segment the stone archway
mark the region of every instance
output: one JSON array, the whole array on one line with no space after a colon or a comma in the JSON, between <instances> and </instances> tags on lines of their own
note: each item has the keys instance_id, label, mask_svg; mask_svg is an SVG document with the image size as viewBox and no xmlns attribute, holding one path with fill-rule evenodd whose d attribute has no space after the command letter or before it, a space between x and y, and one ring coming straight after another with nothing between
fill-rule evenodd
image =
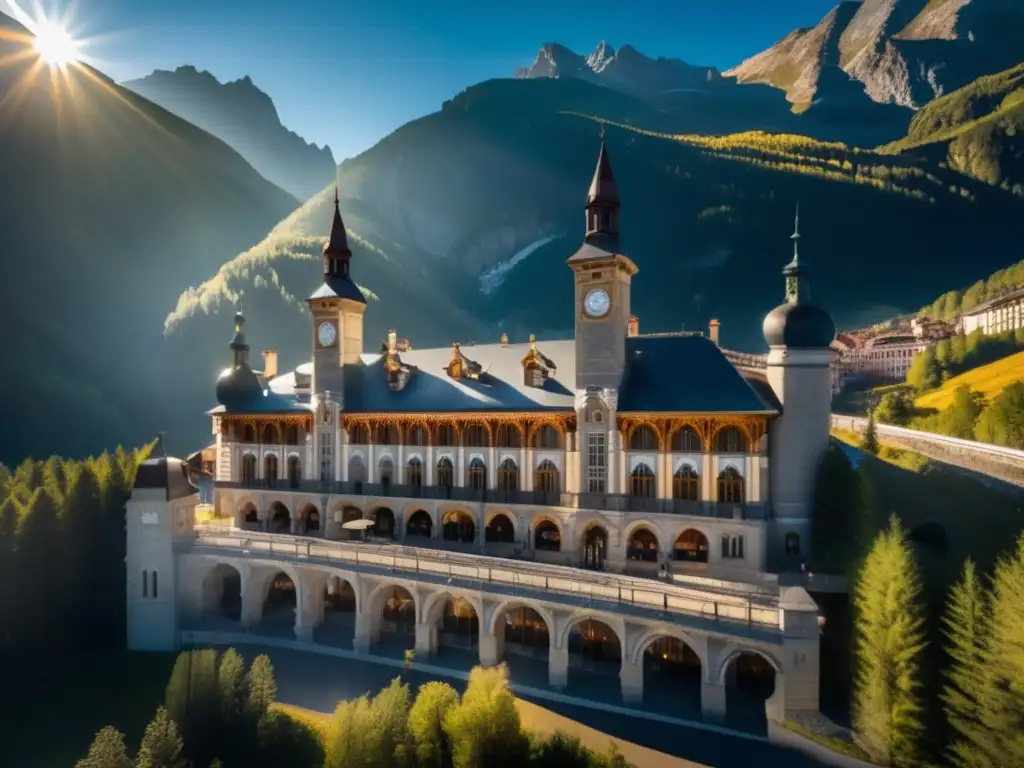
<instances>
[{"instance_id":1,"label":"stone archway","mask_svg":"<svg viewBox=\"0 0 1024 768\"><path fill-rule=\"evenodd\" d=\"M593 691L599 688L614 701L619 695L621 688L619 677L622 667L622 640L614 628L604 621L587 615L572 622L567 631L565 641L568 654L568 673L567 682L570 689L584 684Z\"/></svg>"},{"instance_id":2,"label":"stone archway","mask_svg":"<svg viewBox=\"0 0 1024 768\"><path fill-rule=\"evenodd\" d=\"M637 525L630 532L627 540L626 551L626 560L657 564L659 560L659 542L656 532L646 525Z\"/></svg>"},{"instance_id":3,"label":"stone archway","mask_svg":"<svg viewBox=\"0 0 1024 768\"><path fill-rule=\"evenodd\" d=\"M424 510L420 509L415 511L410 515L406 524L406 539L421 539L430 540L433 532L433 522L429 513Z\"/></svg>"},{"instance_id":4,"label":"stone archway","mask_svg":"<svg viewBox=\"0 0 1024 768\"><path fill-rule=\"evenodd\" d=\"M479 646L480 622L475 608L469 600L461 597L449 595L443 602L439 600L434 604L440 608L434 608L433 613L440 613L439 617L431 620L437 628L437 650L448 649L463 650L477 650Z\"/></svg>"},{"instance_id":5,"label":"stone archway","mask_svg":"<svg viewBox=\"0 0 1024 768\"><path fill-rule=\"evenodd\" d=\"M442 533L444 541L472 544L476 539L476 524L471 515L463 510L448 510L442 518Z\"/></svg>"},{"instance_id":6,"label":"stone archway","mask_svg":"<svg viewBox=\"0 0 1024 768\"><path fill-rule=\"evenodd\" d=\"M239 526L248 530L260 530L260 520L257 508L253 502L248 502L239 510Z\"/></svg>"},{"instance_id":7,"label":"stone archway","mask_svg":"<svg viewBox=\"0 0 1024 768\"><path fill-rule=\"evenodd\" d=\"M499 544L512 545L516 544L515 526L510 517L504 513L496 513L490 518L485 529L485 541L489 544Z\"/></svg>"},{"instance_id":8,"label":"stone archway","mask_svg":"<svg viewBox=\"0 0 1024 768\"><path fill-rule=\"evenodd\" d=\"M287 533L291 531L291 516L287 507L281 501L275 501L270 505L269 512L269 530L273 533Z\"/></svg>"},{"instance_id":9,"label":"stone archway","mask_svg":"<svg viewBox=\"0 0 1024 768\"><path fill-rule=\"evenodd\" d=\"M294 631L298 606L297 586L291 577L283 571L279 571L269 580L261 614L260 629L262 633L277 635L284 635L290 639L294 638Z\"/></svg>"},{"instance_id":10,"label":"stone archway","mask_svg":"<svg viewBox=\"0 0 1024 768\"><path fill-rule=\"evenodd\" d=\"M380 538L391 539L395 539L395 516L393 511L387 507L377 507L371 514L374 524L371 530L372 535Z\"/></svg>"},{"instance_id":11,"label":"stone archway","mask_svg":"<svg viewBox=\"0 0 1024 768\"><path fill-rule=\"evenodd\" d=\"M408 589L399 585L387 586L377 595L373 609L380 610L379 637L378 642L382 645L405 649L415 648L416 616L416 605L414 597Z\"/></svg>"},{"instance_id":12,"label":"stone archway","mask_svg":"<svg viewBox=\"0 0 1024 768\"><path fill-rule=\"evenodd\" d=\"M600 524L596 523L586 528L583 535L582 556L582 567L593 570L603 570L608 550L608 531Z\"/></svg>"},{"instance_id":13,"label":"stone archway","mask_svg":"<svg viewBox=\"0 0 1024 768\"><path fill-rule=\"evenodd\" d=\"M214 566L204 577L201 588L200 622L217 624L224 623L235 625L240 621L242 606L242 583L240 571L232 565L222 563Z\"/></svg>"},{"instance_id":14,"label":"stone archway","mask_svg":"<svg viewBox=\"0 0 1024 768\"><path fill-rule=\"evenodd\" d=\"M766 710L770 699L774 696L781 677L774 661L758 651L740 650L731 654L723 663L721 674L725 687L726 709L726 722L731 726L760 733L766 732L767 726Z\"/></svg>"},{"instance_id":15,"label":"stone archway","mask_svg":"<svg viewBox=\"0 0 1024 768\"><path fill-rule=\"evenodd\" d=\"M315 505L307 503L300 510L298 520L302 533L306 535L319 533L321 529L321 520L319 512Z\"/></svg>"},{"instance_id":16,"label":"stone archway","mask_svg":"<svg viewBox=\"0 0 1024 768\"><path fill-rule=\"evenodd\" d=\"M708 538L700 531L694 528L688 528L681 532L674 543L673 558L677 561L688 563L696 563L707 564L709 556Z\"/></svg>"},{"instance_id":17,"label":"stone archway","mask_svg":"<svg viewBox=\"0 0 1024 768\"><path fill-rule=\"evenodd\" d=\"M544 679L548 677L552 634L550 617L540 610L521 601L509 601L497 607L492 615L491 630L497 642L495 661L506 663L514 675L517 671L525 678Z\"/></svg>"},{"instance_id":18,"label":"stone archway","mask_svg":"<svg viewBox=\"0 0 1024 768\"><path fill-rule=\"evenodd\" d=\"M645 705L662 712L686 719L702 719L701 703L702 667L700 656L688 643L681 638L669 635L656 635L647 639L641 651L643 670L643 698Z\"/></svg>"},{"instance_id":19,"label":"stone archway","mask_svg":"<svg viewBox=\"0 0 1024 768\"><path fill-rule=\"evenodd\" d=\"M533 546L535 550L546 552L560 552L562 541L561 531L557 523L552 520L545 518L537 522L533 531Z\"/></svg>"}]
</instances>

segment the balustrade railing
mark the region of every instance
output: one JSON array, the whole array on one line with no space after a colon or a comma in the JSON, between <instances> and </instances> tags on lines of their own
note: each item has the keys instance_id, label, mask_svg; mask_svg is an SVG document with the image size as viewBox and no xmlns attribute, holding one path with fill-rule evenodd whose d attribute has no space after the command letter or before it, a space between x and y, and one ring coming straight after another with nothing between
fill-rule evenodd
<instances>
[{"instance_id":1,"label":"balustrade railing","mask_svg":"<svg viewBox=\"0 0 1024 768\"><path fill-rule=\"evenodd\" d=\"M248 555L305 560L315 559L355 566L423 574L427 576L489 583L506 588L511 587L646 609L743 624L766 630L779 630L782 626L782 614L777 591L748 585L742 591L733 589L736 585L703 578L693 585L666 583L658 580L592 571L566 566L541 564L482 556L457 554L392 545L370 545L266 534L228 533L214 527L197 526L195 538L188 544L188 548L211 548L232 550Z\"/></svg>"},{"instance_id":2,"label":"balustrade railing","mask_svg":"<svg viewBox=\"0 0 1024 768\"><path fill-rule=\"evenodd\" d=\"M308 493L403 499L448 500L471 503L518 504L537 506L556 506L604 511L662 513L726 519L768 519L768 506L760 503L723 502L696 500L652 498L627 494L571 493L477 488L462 486L434 486L406 484L305 480L296 481L255 479L243 482L218 481L217 488L279 489Z\"/></svg>"}]
</instances>

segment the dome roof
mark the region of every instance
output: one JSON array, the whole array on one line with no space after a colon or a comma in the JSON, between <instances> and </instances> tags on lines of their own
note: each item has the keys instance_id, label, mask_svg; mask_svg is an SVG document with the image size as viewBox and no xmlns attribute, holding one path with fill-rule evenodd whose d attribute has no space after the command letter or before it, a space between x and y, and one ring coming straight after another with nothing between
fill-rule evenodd
<instances>
[{"instance_id":1,"label":"dome roof","mask_svg":"<svg viewBox=\"0 0 1024 768\"><path fill-rule=\"evenodd\" d=\"M836 337L836 325L827 311L811 303L790 302L778 306L767 315L763 323L763 334L769 346L785 346L791 348L815 348L828 349Z\"/></svg>"},{"instance_id":2,"label":"dome roof","mask_svg":"<svg viewBox=\"0 0 1024 768\"><path fill-rule=\"evenodd\" d=\"M165 497L169 501L187 497L198 492L196 486L192 483L187 463L179 459L166 456L163 448L162 437L158 439L148 457L139 465L133 485L133 489L152 489L165 491Z\"/></svg>"},{"instance_id":3,"label":"dome roof","mask_svg":"<svg viewBox=\"0 0 1024 768\"><path fill-rule=\"evenodd\" d=\"M258 376L247 364L241 364L224 370L219 376L216 382L216 396L218 402L228 408L237 408L240 404L262 396L263 386Z\"/></svg>"}]
</instances>

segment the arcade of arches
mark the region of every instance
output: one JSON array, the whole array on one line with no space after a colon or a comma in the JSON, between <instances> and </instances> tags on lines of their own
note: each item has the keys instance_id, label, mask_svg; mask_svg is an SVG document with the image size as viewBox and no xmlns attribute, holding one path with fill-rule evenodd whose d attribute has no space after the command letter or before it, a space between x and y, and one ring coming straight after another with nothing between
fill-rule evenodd
<instances>
[{"instance_id":1,"label":"arcade of arches","mask_svg":"<svg viewBox=\"0 0 1024 768\"><path fill-rule=\"evenodd\" d=\"M682 637L673 629L658 630L657 623L635 623L616 614L604 614L524 600L513 601L472 592L460 594L442 586L393 581L321 568L240 563L214 562L204 558L192 561L198 606L188 622L194 629L235 630L367 652L376 647L413 648L421 658L456 650L477 653L485 666L508 660L512 674L545 674L552 686L579 692L602 681L620 687L622 699L666 708L678 716L718 719L741 708L747 716L784 695L776 684L777 662L760 649L739 647L705 636Z\"/></svg>"},{"instance_id":2,"label":"arcade of arches","mask_svg":"<svg viewBox=\"0 0 1024 768\"><path fill-rule=\"evenodd\" d=\"M237 528L319 537L335 540L370 538L418 546L449 548L499 556L514 555L598 570L646 573L662 568L670 570L700 570L725 560L730 568L742 567L755 571L762 567L763 547L758 544L764 529L739 521L712 519L690 522L679 516L651 516L618 528L615 518L569 516L540 510L514 511L514 507L495 505L483 510L451 502L438 503L370 504L365 509L352 502L337 502L325 516L314 503L299 500L293 513L283 497L271 500L262 514L251 497L241 495L234 509ZM791 531L785 538L785 552L796 558L802 550L799 535Z\"/></svg>"}]
</instances>

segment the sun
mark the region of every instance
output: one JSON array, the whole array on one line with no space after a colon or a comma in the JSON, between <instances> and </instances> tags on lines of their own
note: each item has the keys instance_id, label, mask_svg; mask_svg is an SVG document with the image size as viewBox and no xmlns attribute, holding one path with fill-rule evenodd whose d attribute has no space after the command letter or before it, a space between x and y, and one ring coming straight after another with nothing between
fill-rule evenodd
<instances>
[{"instance_id":1,"label":"sun","mask_svg":"<svg viewBox=\"0 0 1024 768\"><path fill-rule=\"evenodd\" d=\"M78 60L80 53L79 44L65 28L49 21L42 21L35 26L34 33L34 48L42 60L51 67L62 68L74 63Z\"/></svg>"}]
</instances>

